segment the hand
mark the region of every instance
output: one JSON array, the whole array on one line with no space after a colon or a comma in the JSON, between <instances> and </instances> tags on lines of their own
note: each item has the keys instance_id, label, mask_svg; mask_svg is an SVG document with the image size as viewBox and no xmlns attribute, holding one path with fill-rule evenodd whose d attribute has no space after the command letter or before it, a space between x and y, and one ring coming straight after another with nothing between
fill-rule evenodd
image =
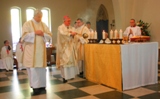
<instances>
[{"instance_id":1,"label":"hand","mask_svg":"<svg viewBox=\"0 0 160 99\"><path fill-rule=\"evenodd\" d=\"M37 30L36 29L35 34L40 36L44 36L44 34L41 30Z\"/></svg>"},{"instance_id":2,"label":"hand","mask_svg":"<svg viewBox=\"0 0 160 99\"><path fill-rule=\"evenodd\" d=\"M70 31L71 35L74 36L78 33Z\"/></svg>"},{"instance_id":3,"label":"hand","mask_svg":"<svg viewBox=\"0 0 160 99\"><path fill-rule=\"evenodd\" d=\"M130 28L130 33L128 34L133 34L133 32Z\"/></svg>"}]
</instances>

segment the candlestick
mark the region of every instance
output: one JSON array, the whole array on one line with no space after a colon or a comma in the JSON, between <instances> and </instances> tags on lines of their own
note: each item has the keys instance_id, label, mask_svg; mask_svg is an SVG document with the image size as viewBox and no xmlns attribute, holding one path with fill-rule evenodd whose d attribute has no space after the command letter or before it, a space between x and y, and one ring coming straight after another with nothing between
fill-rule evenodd
<instances>
[{"instance_id":1,"label":"candlestick","mask_svg":"<svg viewBox=\"0 0 160 99\"><path fill-rule=\"evenodd\" d=\"M119 36L120 39L124 38L123 37L123 33L122 29L120 29Z\"/></svg>"},{"instance_id":2,"label":"candlestick","mask_svg":"<svg viewBox=\"0 0 160 99\"><path fill-rule=\"evenodd\" d=\"M113 30L111 30L110 33L110 39L113 39Z\"/></svg>"},{"instance_id":3,"label":"candlestick","mask_svg":"<svg viewBox=\"0 0 160 99\"><path fill-rule=\"evenodd\" d=\"M105 31L103 30L102 34L102 38L105 39Z\"/></svg>"}]
</instances>

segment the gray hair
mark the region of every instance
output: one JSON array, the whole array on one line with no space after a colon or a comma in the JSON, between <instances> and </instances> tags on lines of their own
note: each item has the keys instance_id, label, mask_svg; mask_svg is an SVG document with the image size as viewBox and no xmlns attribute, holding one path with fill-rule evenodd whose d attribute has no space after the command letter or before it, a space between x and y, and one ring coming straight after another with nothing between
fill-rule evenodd
<instances>
[{"instance_id":1,"label":"gray hair","mask_svg":"<svg viewBox=\"0 0 160 99\"><path fill-rule=\"evenodd\" d=\"M42 11L38 9L37 8L34 12L34 16L38 15L40 15L38 14L43 15Z\"/></svg>"}]
</instances>

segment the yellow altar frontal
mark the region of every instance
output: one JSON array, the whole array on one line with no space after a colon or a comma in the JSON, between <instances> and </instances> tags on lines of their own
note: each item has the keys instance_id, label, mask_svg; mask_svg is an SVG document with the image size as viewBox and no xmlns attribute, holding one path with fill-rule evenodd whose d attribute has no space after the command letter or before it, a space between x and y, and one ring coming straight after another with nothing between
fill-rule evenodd
<instances>
[{"instance_id":1,"label":"yellow altar frontal","mask_svg":"<svg viewBox=\"0 0 160 99\"><path fill-rule=\"evenodd\" d=\"M120 45L115 45L97 44L86 44L85 46L84 44L85 54L85 62L86 78L91 81L102 84L107 85L111 87L115 88L119 90L122 90L122 77L121 60Z\"/></svg>"}]
</instances>

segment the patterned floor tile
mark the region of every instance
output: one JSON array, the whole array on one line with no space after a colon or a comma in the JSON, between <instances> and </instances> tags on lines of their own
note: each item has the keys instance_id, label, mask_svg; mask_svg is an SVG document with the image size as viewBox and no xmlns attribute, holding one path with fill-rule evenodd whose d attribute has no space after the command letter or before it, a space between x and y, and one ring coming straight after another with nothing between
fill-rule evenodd
<instances>
[{"instance_id":1,"label":"patterned floor tile","mask_svg":"<svg viewBox=\"0 0 160 99\"><path fill-rule=\"evenodd\" d=\"M81 88L78 88L83 91L92 95L97 94L98 94L102 93L107 92L115 90L101 85L92 85L94 86L90 86Z\"/></svg>"},{"instance_id":2,"label":"patterned floor tile","mask_svg":"<svg viewBox=\"0 0 160 99\"><path fill-rule=\"evenodd\" d=\"M160 84L159 83L157 84L145 86L143 88L151 89L152 90L156 91L160 91Z\"/></svg>"},{"instance_id":3,"label":"patterned floor tile","mask_svg":"<svg viewBox=\"0 0 160 99\"><path fill-rule=\"evenodd\" d=\"M89 94L78 89L74 89L72 90L63 91L59 92L55 92L55 94L59 96L60 98L65 99L70 99L82 97L90 95Z\"/></svg>"},{"instance_id":4,"label":"patterned floor tile","mask_svg":"<svg viewBox=\"0 0 160 99\"><path fill-rule=\"evenodd\" d=\"M2 81L4 82L0 82L0 87L5 86L9 86L13 83L10 81Z\"/></svg>"},{"instance_id":5,"label":"patterned floor tile","mask_svg":"<svg viewBox=\"0 0 160 99\"><path fill-rule=\"evenodd\" d=\"M9 86L4 86L0 87L0 93L3 93L12 91L12 86L11 85Z\"/></svg>"},{"instance_id":6,"label":"patterned floor tile","mask_svg":"<svg viewBox=\"0 0 160 99\"><path fill-rule=\"evenodd\" d=\"M117 91L110 91L112 92L107 92L95 95L94 96L98 97L96 98L105 99L129 99L134 97Z\"/></svg>"},{"instance_id":7,"label":"patterned floor tile","mask_svg":"<svg viewBox=\"0 0 160 99\"><path fill-rule=\"evenodd\" d=\"M58 84L50 86L47 86L47 91L50 92L57 92L69 90L75 89L77 88L71 85L66 83L67 84Z\"/></svg>"},{"instance_id":8,"label":"patterned floor tile","mask_svg":"<svg viewBox=\"0 0 160 99\"><path fill-rule=\"evenodd\" d=\"M94 96L84 96L86 97L74 98L77 99L100 99Z\"/></svg>"},{"instance_id":9,"label":"patterned floor tile","mask_svg":"<svg viewBox=\"0 0 160 99\"><path fill-rule=\"evenodd\" d=\"M0 80L0 82L7 81L9 81L9 78L7 77L1 77Z\"/></svg>"},{"instance_id":10,"label":"patterned floor tile","mask_svg":"<svg viewBox=\"0 0 160 99\"><path fill-rule=\"evenodd\" d=\"M160 93L151 93L153 94L149 94L144 96L138 97L141 99L160 99Z\"/></svg>"},{"instance_id":11,"label":"patterned floor tile","mask_svg":"<svg viewBox=\"0 0 160 99\"><path fill-rule=\"evenodd\" d=\"M57 79L53 80L50 80L50 83L53 85L58 84L62 84L63 82Z\"/></svg>"},{"instance_id":12,"label":"patterned floor tile","mask_svg":"<svg viewBox=\"0 0 160 99\"><path fill-rule=\"evenodd\" d=\"M138 97L149 94L156 92L154 91L149 89L143 88L140 87L140 88L129 90L123 92L123 93L136 97Z\"/></svg>"},{"instance_id":13,"label":"patterned floor tile","mask_svg":"<svg viewBox=\"0 0 160 99\"><path fill-rule=\"evenodd\" d=\"M95 85L98 85L94 83L86 80L82 81L70 83L71 85L77 87L78 88L90 86Z\"/></svg>"}]
</instances>

